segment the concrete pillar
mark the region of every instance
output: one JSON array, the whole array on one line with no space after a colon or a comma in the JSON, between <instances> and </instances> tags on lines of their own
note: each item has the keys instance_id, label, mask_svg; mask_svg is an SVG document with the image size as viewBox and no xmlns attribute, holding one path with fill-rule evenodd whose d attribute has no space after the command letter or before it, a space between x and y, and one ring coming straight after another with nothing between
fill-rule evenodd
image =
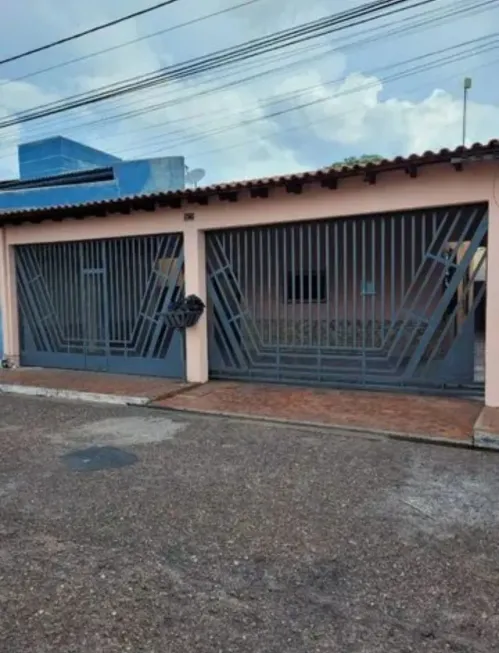
<instances>
[{"instance_id":1,"label":"concrete pillar","mask_svg":"<svg viewBox=\"0 0 499 653\"><path fill-rule=\"evenodd\" d=\"M17 365L19 364L19 330L15 263L14 250L12 246L9 246L5 227L0 229L0 299L1 319L3 342L3 357Z\"/></svg>"},{"instance_id":2,"label":"concrete pillar","mask_svg":"<svg viewBox=\"0 0 499 653\"><path fill-rule=\"evenodd\" d=\"M4 335L6 331L6 327L5 318L6 314L4 308L5 308L6 286L5 255L5 228L0 228L0 359L4 359Z\"/></svg>"},{"instance_id":3,"label":"concrete pillar","mask_svg":"<svg viewBox=\"0 0 499 653\"><path fill-rule=\"evenodd\" d=\"M206 304L207 300L206 271L205 233L196 228L195 222L185 224L184 235L184 260L185 292L186 296L192 294L199 296ZM207 316L205 311L196 326L186 329L185 345L186 349L186 375L187 381L195 383L203 383L208 381L208 343Z\"/></svg>"},{"instance_id":4,"label":"concrete pillar","mask_svg":"<svg viewBox=\"0 0 499 653\"><path fill-rule=\"evenodd\" d=\"M499 198L492 198L489 204L489 217L487 249L486 326L485 357L485 402L488 407L499 407L499 203Z\"/></svg>"}]
</instances>

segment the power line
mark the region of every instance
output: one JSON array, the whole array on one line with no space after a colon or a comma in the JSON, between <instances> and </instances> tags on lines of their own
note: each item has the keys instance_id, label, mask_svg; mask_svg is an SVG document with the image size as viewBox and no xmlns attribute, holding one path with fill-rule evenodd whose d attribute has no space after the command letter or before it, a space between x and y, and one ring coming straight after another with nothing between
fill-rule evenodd
<instances>
[{"instance_id":1,"label":"power line","mask_svg":"<svg viewBox=\"0 0 499 653\"><path fill-rule=\"evenodd\" d=\"M325 50L323 44L313 44L285 54L273 53L265 60L265 64L278 63L280 64L262 71L262 63L253 60L241 62L225 73L217 75L214 79L210 78L192 82L187 79L186 92L179 95L177 87L171 88L167 94L172 99L143 106L143 93L137 99L127 102L122 112L107 114L81 122L79 116L64 115L55 117L54 127L59 135L63 131L74 131L97 125L102 125L156 111L169 106L174 106L214 94L220 91L241 85L261 77L289 69L302 63L318 61L320 57L330 54L330 50L293 60L297 55ZM31 129L25 130L23 134L24 139L28 138L39 139L49 137L52 133L43 120L41 125L36 125ZM6 135L1 138L0 145L19 141L17 136L11 138ZM230 81L214 86L213 82L229 79ZM241 75L243 71L257 71L247 75ZM139 107L127 109L127 105L131 107L139 102ZM157 97L165 97L164 91Z\"/></svg>"},{"instance_id":2,"label":"power line","mask_svg":"<svg viewBox=\"0 0 499 653\"><path fill-rule=\"evenodd\" d=\"M23 123L92 104L174 80L182 79L237 62L335 32L410 9L435 2L437 0L422 0L407 6L411 0L378 0L344 12L288 30L284 30L271 36L253 40L238 46L221 50L204 57L199 57L175 66L164 68L154 73L134 77L124 83L120 82L102 87L95 92L84 93L18 113L11 118L0 122L0 128ZM393 7L390 11L380 14L380 10Z\"/></svg>"},{"instance_id":3,"label":"power line","mask_svg":"<svg viewBox=\"0 0 499 653\"><path fill-rule=\"evenodd\" d=\"M51 49L55 47L114 26L149 13L179 1L177 0L166 0L164 1L121 17L93 27L83 31L57 40L52 42L6 58L0 61L0 65L16 61L29 56L35 54Z\"/></svg>"},{"instance_id":4,"label":"power line","mask_svg":"<svg viewBox=\"0 0 499 653\"><path fill-rule=\"evenodd\" d=\"M355 48L357 51L362 45L374 43L374 41L394 35L400 36L409 31L415 27L426 26L428 25L435 26L435 21L434 17L430 17L427 21L422 21L416 25L409 25L402 29L394 29L387 33L381 35L374 39L371 37L367 37L354 42L349 43L344 49ZM311 87L292 93L279 94L270 98L271 104L279 103L296 95L301 95L306 92L312 90L317 87ZM164 124L169 126L177 122L180 123L185 122L185 115L176 119L169 119L164 122L134 130L137 133L141 133L147 129L160 127ZM161 103L161 107L171 106L182 102L183 98L167 102ZM343 48L335 48L326 53L322 53L313 57L314 60L324 56L324 54L330 54L342 49ZM201 117L206 117L206 111L193 116L188 116L189 119ZM176 130L168 132L168 134L182 133L186 130L181 128ZM400 64L390 64L380 69L383 70ZM343 80L332 80L334 81L325 82L325 85L336 83ZM157 137L150 140L150 142L157 143ZM261 103L257 103L255 109L261 108ZM131 133L135 133L127 130L126 133L127 137ZM462 47L463 43L458 45L453 47ZM256 79L259 75L255 75L251 76ZM217 109L217 119L219 119L219 113ZM482 3L488 5L492 3L490 2ZM498 0L491 0L496 4ZM231 84L234 85L238 80L237 80ZM143 139L140 144L144 144ZM243 113L247 113L246 109ZM226 87L230 85L223 85ZM163 132L161 135L165 135Z\"/></svg>"},{"instance_id":5,"label":"power line","mask_svg":"<svg viewBox=\"0 0 499 653\"><path fill-rule=\"evenodd\" d=\"M467 1L461 3L464 8L457 5L450 11L446 8L430 11L406 18L399 19L394 23L390 23L390 30L386 32L386 26L377 26L361 31L365 38L349 42L313 56L300 59L247 76L237 78L224 84L200 90L198 85L192 94L184 94L169 100L132 110L98 118L76 125L74 129L79 130L93 125L111 122L137 116L164 108L178 105L193 100L199 100L201 96L208 96L223 90L241 85L253 80L285 70L304 63L316 61L337 51L353 48L357 51L365 44L369 44L395 36L399 37L409 32L419 31L421 27L436 27L442 22L450 18L455 18L462 14L472 12L476 14L497 4L498 0L483 0L470 6ZM45 138L47 134L36 130L24 135L33 138ZM148 129L159 129L161 122L134 130L135 134ZM3 138L2 143L6 146L9 142L17 142L17 136L10 139ZM238 65L247 68L249 62L254 69L255 64L250 61ZM57 133L61 134L61 123L59 118L57 125ZM323 47L319 43L308 47L317 49ZM286 57L295 56L298 52L293 52L283 55ZM168 124L184 120L184 118L176 120L167 120ZM220 75L219 79L233 75L232 71L227 75ZM273 58L282 57L279 53L273 53ZM299 52L307 50L305 45ZM373 38L367 34L376 33ZM344 41L352 37L343 37ZM172 133L180 132L183 130L176 130ZM153 144L157 143L156 137ZM131 133L128 129L127 134ZM195 118L200 116L191 116Z\"/></svg>"},{"instance_id":6,"label":"power line","mask_svg":"<svg viewBox=\"0 0 499 653\"><path fill-rule=\"evenodd\" d=\"M146 40L190 26L204 21L254 4L263 0L246 0L245 2L220 10L206 14L155 32L145 35L136 38L95 52L65 61L13 78L8 79L1 83L0 86L4 86L14 82L22 81L69 65L86 61L97 56L118 50L142 41Z\"/></svg>"},{"instance_id":7,"label":"power line","mask_svg":"<svg viewBox=\"0 0 499 653\"><path fill-rule=\"evenodd\" d=\"M399 19L394 23L390 23L390 30L386 30L386 26L376 26L362 31L364 38L348 42L315 55L287 63L247 76L237 78L224 84L200 90L198 86L192 94L184 94L169 100L132 110L98 118L76 125L73 129L78 130L96 125L134 117L147 113L199 99L203 96L208 96L223 90L241 85L256 79L300 65L311 63L340 50L354 49L358 51L362 46L395 36L399 37L409 32L414 32L427 27L438 27L440 23L450 18L456 18L471 11L476 14L498 4L498 0L482 0L470 6L468 2L464 0L450 11L446 8L431 11L406 18ZM128 129L126 134L142 132L149 129L160 129L162 122L136 129L131 133ZM298 52L289 53L284 57L295 56L300 52L323 47L319 43L311 46L305 46ZM32 138L41 138L46 137L47 133L39 133L39 129L26 135ZM3 146L10 142L17 142L17 136L10 139L3 139ZM174 120L168 120L166 124L184 121L185 117ZM269 98L264 98L275 104L279 95ZM250 61L242 63L246 69L250 63L253 69L256 65ZM57 123L57 133L61 133L60 118ZM282 54L274 53L273 58L279 57L282 59ZM221 75L220 79L234 74L230 71L229 75ZM174 130L171 134L182 132L182 130ZM344 41L352 37L343 37ZM155 137L154 144L159 141ZM119 134L113 138L120 138ZM207 112L202 113L203 118Z\"/></svg>"},{"instance_id":8,"label":"power line","mask_svg":"<svg viewBox=\"0 0 499 653\"><path fill-rule=\"evenodd\" d=\"M253 144L254 142L254 138L250 139L246 139L237 143L196 153L196 157L198 158L224 152ZM309 120L299 125L295 125L285 128L280 128L276 135L280 135L286 133L303 130L304 127L309 127L331 121L331 116L326 117L313 120ZM467 69L471 71L499 63L499 59L496 59ZM354 92L367 89L367 85L362 87L357 87L356 91L352 90ZM335 115L339 116L349 114L349 110ZM387 83L391 81L398 81L394 79L390 80L378 80ZM412 90L419 90L423 85L419 85ZM437 67L441 64L439 63L434 67ZM458 79L461 79L461 75L459 75Z\"/></svg>"},{"instance_id":9,"label":"power line","mask_svg":"<svg viewBox=\"0 0 499 653\"><path fill-rule=\"evenodd\" d=\"M313 39L322 28L348 21L358 16L379 11L385 7L409 2L411 0L377 0L367 5L363 5L355 9L341 12L289 29L274 33L269 36L250 40L239 45L223 49L201 57L196 57L172 66L165 67L153 72L142 74L83 93L73 95L61 100L43 105L34 108L48 108L62 105L71 100L86 99L95 99L98 94L108 92L116 93L131 88L132 91L139 90L157 82L169 81L176 72L180 71L184 73L194 65L215 67L213 65L231 61L230 57L239 56L247 56L252 52L259 54L267 52L266 48L279 44L285 47L295 42L290 39L304 34ZM19 112L19 116L26 114L31 110ZM422 0L423 5L427 2L432 2L436 0Z\"/></svg>"},{"instance_id":10,"label":"power line","mask_svg":"<svg viewBox=\"0 0 499 653\"><path fill-rule=\"evenodd\" d=\"M217 81L233 77L237 74L236 78L226 83L208 88L200 88L200 83L196 82L193 92L158 103L107 115L100 116L89 121L77 123L73 129L79 129L139 116L172 106L199 99L205 96L234 87L279 71L285 70L306 62L313 62L326 55L331 54L330 50L294 61L282 63L284 59L289 59L301 53L308 53L324 48L323 44L302 47L299 51L293 51L283 56L282 53L272 53L272 57L266 60L266 63L280 62L282 64L261 72L262 63L256 63L252 60L242 62L224 74L216 76ZM255 69L259 72L246 76L240 76L241 71ZM41 131L36 129L29 132L28 136L33 137L44 132L45 128ZM127 106L132 106L138 103L142 104L142 97L136 100L128 101ZM56 125L58 130L67 126L58 118ZM4 138L0 141L4 144L9 141ZM71 120L76 116L65 116ZM67 128L73 128L70 123ZM206 81L212 82L214 80L210 79ZM160 95L164 97L164 92Z\"/></svg>"},{"instance_id":11,"label":"power line","mask_svg":"<svg viewBox=\"0 0 499 653\"><path fill-rule=\"evenodd\" d=\"M348 95L375 87L380 83L389 83L459 61L475 55L495 50L499 47L499 33L489 35L462 42L458 44L430 52L402 61L386 65L370 71L365 75L378 75L382 72L409 64L420 64L409 68L358 86L344 91L340 91L332 95L305 102L299 105L265 114L259 117L209 130L188 138L178 138L164 142L159 152L168 146L188 144L256 123L323 103L329 100ZM344 82L346 78L338 78L313 86L303 87L297 91L270 98L267 107L281 103L288 99L297 99L301 96L308 95L315 90L331 84L338 84ZM249 114L247 110L234 115L242 115ZM149 149L149 154L157 151ZM194 125L195 128L203 125Z\"/></svg>"},{"instance_id":12,"label":"power line","mask_svg":"<svg viewBox=\"0 0 499 653\"><path fill-rule=\"evenodd\" d=\"M390 64L368 72L366 76L377 75L383 71L413 63L424 62L419 65L392 74L386 77L377 79L376 82L366 84L356 88L338 92L330 96L317 98L298 105L278 110L259 117L247 120L230 125L225 125L216 129L183 139L178 139L165 143L166 147L184 145L217 135L256 123L321 104L333 99L375 87L380 82L385 83L395 81L442 66L462 60L474 55L494 50L499 48L499 33L492 35L495 39L490 43L485 43L477 48L477 43L483 39L475 39L464 42L456 46L451 46L393 64ZM306 87L294 94L296 98L328 85L344 83L345 77L328 81L322 84ZM449 52L448 56L437 57L434 61L423 62L437 55L442 55ZM467 46L464 51L451 54L452 51ZM154 153L157 149L149 152Z\"/></svg>"},{"instance_id":13,"label":"power line","mask_svg":"<svg viewBox=\"0 0 499 653\"><path fill-rule=\"evenodd\" d=\"M404 27L391 29L373 37L365 36L361 39L348 42L341 46L338 42L336 46L314 56L273 68L248 77L239 77L235 80L228 83L196 94L167 101L119 114L113 114L85 124L86 126L111 120L137 116L174 105L190 99L197 98L199 94L203 95L239 85L245 82L307 62L314 61L334 53L346 51L355 48L357 52L363 45L370 44L394 35L399 36L420 27L435 26L447 18L455 18L460 14L469 13L470 9L477 8L482 9L499 2L499 0L485 0L470 7L469 0L464 0L462 9L457 8L439 15L441 8L436 12L428 12L428 17L421 21L410 24ZM421 14L396 21L396 24L410 23L415 18L420 18ZM362 35L372 34L380 31L380 26L363 30ZM314 46L306 46L300 51L309 52ZM315 44L315 48L322 48L322 44ZM344 41L352 37L343 37ZM281 54L276 53L280 59ZM229 75L234 74L230 71ZM394 26L393 22L390 27Z\"/></svg>"}]
</instances>

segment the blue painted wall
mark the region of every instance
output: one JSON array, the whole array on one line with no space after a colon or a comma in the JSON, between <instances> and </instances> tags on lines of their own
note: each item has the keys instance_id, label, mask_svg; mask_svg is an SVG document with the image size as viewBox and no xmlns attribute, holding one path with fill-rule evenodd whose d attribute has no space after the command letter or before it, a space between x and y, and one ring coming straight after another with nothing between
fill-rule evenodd
<instances>
[{"instance_id":1,"label":"blue painted wall","mask_svg":"<svg viewBox=\"0 0 499 653\"><path fill-rule=\"evenodd\" d=\"M185 161L183 156L166 157L140 160L124 160L102 151L63 137L59 136L20 145L18 149L19 179L0 181L0 212L13 209L48 207L63 204L75 204L129 196L181 189L185 188ZM0 319L0 354L3 359L3 337ZM83 173L73 180L67 176L79 172ZM93 179L98 174L100 180Z\"/></svg>"},{"instance_id":2,"label":"blue painted wall","mask_svg":"<svg viewBox=\"0 0 499 653\"><path fill-rule=\"evenodd\" d=\"M79 171L110 166L120 161L119 158L69 139L61 137L56 137L22 144L18 147L19 175L22 180L39 178Z\"/></svg>"}]
</instances>

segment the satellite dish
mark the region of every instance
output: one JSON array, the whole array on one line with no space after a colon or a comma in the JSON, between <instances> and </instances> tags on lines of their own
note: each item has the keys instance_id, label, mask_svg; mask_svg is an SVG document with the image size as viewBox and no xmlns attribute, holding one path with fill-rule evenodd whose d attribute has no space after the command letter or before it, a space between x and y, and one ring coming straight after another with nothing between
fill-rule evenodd
<instances>
[{"instance_id":1,"label":"satellite dish","mask_svg":"<svg viewBox=\"0 0 499 653\"><path fill-rule=\"evenodd\" d=\"M195 189L199 182L205 177L206 171L200 168L195 168L197 169L190 170L186 172L186 182L193 185Z\"/></svg>"}]
</instances>

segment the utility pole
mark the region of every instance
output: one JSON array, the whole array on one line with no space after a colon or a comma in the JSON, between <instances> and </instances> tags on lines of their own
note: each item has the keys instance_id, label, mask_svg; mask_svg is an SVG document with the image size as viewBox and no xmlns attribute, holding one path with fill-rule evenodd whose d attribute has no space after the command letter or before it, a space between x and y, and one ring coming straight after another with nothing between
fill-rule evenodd
<instances>
[{"instance_id":1,"label":"utility pole","mask_svg":"<svg viewBox=\"0 0 499 653\"><path fill-rule=\"evenodd\" d=\"M467 118L467 110L468 92L472 87L472 80L469 76L464 79L463 91L464 89L463 102L463 114L462 137L462 144L464 148L466 145L466 140Z\"/></svg>"}]
</instances>

